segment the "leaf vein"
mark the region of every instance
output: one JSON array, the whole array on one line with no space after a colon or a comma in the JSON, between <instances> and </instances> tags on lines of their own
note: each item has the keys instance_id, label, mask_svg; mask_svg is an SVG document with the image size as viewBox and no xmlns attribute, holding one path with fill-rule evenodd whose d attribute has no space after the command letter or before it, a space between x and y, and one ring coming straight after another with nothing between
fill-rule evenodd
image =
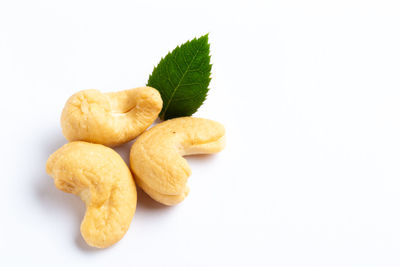
<instances>
[{"instance_id":1,"label":"leaf vein","mask_svg":"<svg viewBox=\"0 0 400 267\"><path fill-rule=\"evenodd\" d=\"M176 55L175 55L172 57L173 61L177 67L181 75L183 75L183 73L179 65L176 60Z\"/></svg>"},{"instance_id":2,"label":"leaf vein","mask_svg":"<svg viewBox=\"0 0 400 267\"><path fill-rule=\"evenodd\" d=\"M200 47L198 47L195 54L194 55L187 68L180 79L177 85L174 89L170 98L169 99L167 104L162 115L162 117L164 117L172 100L183 79L187 73L190 68L190 67L200 50Z\"/></svg>"}]
</instances>

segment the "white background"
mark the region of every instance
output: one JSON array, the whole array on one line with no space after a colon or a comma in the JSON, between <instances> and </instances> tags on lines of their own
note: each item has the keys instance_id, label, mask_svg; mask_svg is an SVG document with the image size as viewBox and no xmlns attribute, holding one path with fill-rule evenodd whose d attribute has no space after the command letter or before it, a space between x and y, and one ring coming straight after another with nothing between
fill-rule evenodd
<instances>
[{"instance_id":1,"label":"white background","mask_svg":"<svg viewBox=\"0 0 400 267\"><path fill-rule=\"evenodd\" d=\"M0 120L1 124L0 266L387 266L400 266L400 8L396 1L341 0L329 1L137 1L0 1ZM188 157L193 173L190 179L191 192L184 202L174 207L163 207L139 191L137 211L128 232L120 242L110 248L102 250L89 248L80 236L79 227L85 207L78 197L58 191L45 171L46 158L65 142L59 123L60 113L67 98L76 91L93 88L105 91L116 91L145 85L153 68L163 56L177 45L208 32L211 46L213 69L208 99L195 116L218 120L226 126L228 142L225 150L218 155ZM131 143L117 149L126 161Z\"/></svg>"}]
</instances>

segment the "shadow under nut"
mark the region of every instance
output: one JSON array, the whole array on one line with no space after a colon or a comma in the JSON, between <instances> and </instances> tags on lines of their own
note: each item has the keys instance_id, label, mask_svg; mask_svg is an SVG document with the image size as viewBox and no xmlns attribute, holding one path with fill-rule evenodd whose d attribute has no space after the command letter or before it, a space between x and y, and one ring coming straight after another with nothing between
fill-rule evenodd
<instances>
[{"instance_id":1,"label":"shadow under nut","mask_svg":"<svg viewBox=\"0 0 400 267\"><path fill-rule=\"evenodd\" d=\"M47 173L54 178L55 186L60 190L80 196L86 205L86 212L83 220L81 224L81 233L87 244L94 247L103 248L110 246L119 241L128 230L136 209L137 197L136 189L132 175L128 167L120 156L112 149L102 145L76 141L69 143L63 146L51 155L48 160L46 166Z\"/></svg>"},{"instance_id":2,"label":"shadow under nut","mask_svg":"<svg viewBox=\"0 0 400 267\"><path fill-rule=\"evenodd\" d=\"M207 154L216 153L222 150L225 145L225 129L220 123L206 119L190 117L183 117L165 121L157 125L144 133L136 140L131 149L130 156L130 165L137 183L143 190L155 200L166 205L174 205L184 200L189 192L187 185L187 180L191 173L190 167L183 156L193 154Z\"/></svg>"},{"instance_id":3,"label":"shadow under nut","mask_svg":"<svg viewBox=\"0 0 400 267\"><path fill-rule=\"evenodd\" d=\"M141 87L118 92L108 93L101 93L100 91L93 89L81 91L71 96L67 101L62 112L61 121L62 131L67 140L72 141L84 141L94 143L103 144L107 146L115 146L120 145L134 139L146 129L154 122L162 108L162 100L160 94L156 89L149 87Z\"/></svg>"}]
</instances>

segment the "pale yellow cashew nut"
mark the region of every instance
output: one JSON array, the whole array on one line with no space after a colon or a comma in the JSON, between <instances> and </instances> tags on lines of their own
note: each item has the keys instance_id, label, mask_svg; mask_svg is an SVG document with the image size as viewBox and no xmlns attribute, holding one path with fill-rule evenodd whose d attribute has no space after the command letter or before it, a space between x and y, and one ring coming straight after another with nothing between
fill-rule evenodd
<instances>
[{"instance_id":1,"label":"pale yellow cashew nut","mask_svg":"<svg viewBox=\"0 0 400 267\"><path fill-rule=\"evenodd\" d=\"M102 144L109 146L116 146L132 140L140 134L152 124L157 117L162 108L162 100L160 94L156 89L149 87L140 87L138 88L117 92L103 93L94 89L81 91L71 96L66 103L61 116L61 124L63 133L67 140L72 141L84 141Z\"/></svg>"},{"instance_id":2,"label":"pale yellow cashew nut","mask_svg":"<svg viewBox=\"0 0 400 267\"><path fill-rule=\"evenodd\" d=\"M137 197L136 189L132 175L128 167L120 156L112 149L102 145L76 141L69 143L63 146L51 155L47 161L46 170L48 174L54 178L55 186L62 191L78 195L85 202L87 209L83 220L81 224L81 233L87 244L94 247L103 248L110 246L120 240L124 235L128 229L136 209Z\"/></svg>"},{"instance_id":3,"label":"pale yellow cashew nut","mask_svg":"<svg viewBox=\"0 0 400 267\"><path fill-rule=\"evenodd\" d=\"M186 160L181 156L195 154L205 154L216 153L222 150L225 145L225 129L220 123L210 120L200 118L186 117L164 121L142 134L132 146L130 154L130 162L131 168L134 174L135 180L140 187L155 200L166 205L174 205L184 200L189 192L189 189L186 184L191 172L190 168Z\"/></svg>"}]
</instances>

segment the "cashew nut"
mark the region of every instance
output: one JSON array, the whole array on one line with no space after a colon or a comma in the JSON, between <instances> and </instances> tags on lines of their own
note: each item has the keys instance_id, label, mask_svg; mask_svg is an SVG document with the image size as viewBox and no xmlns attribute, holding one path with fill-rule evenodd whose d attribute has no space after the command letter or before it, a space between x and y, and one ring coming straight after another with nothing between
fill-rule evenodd
<instances>
[{"instance_id":1,"label":"cashew nut","mask_svg":"<svg viewBox=\"0 0 400 267\"><path fill-rule=\"evenodd\" d=\"M200 118L186 117L164 121L142 134L132 146L130 154L130 162L131 168L134 174L135 180L140 187L155 200L166 205L175 205L182 201L190 191L186 184L191 172L190 168L186 160L181 156L195 154L203 154L216 153L222 150L225 145L225 129L220 123L210 120Z\"/></svg>"},{"instance_id":2,"label":"cashew nut","mask_svg":"<svg viewBox=\"0 0 400 267\"><path fill-rule=\"evenodd\" d=\"M61 116L61 124L63 133L67 140L72 141L84 141L102 144L109 146L116 146L132 140L150 126L157 117L162 108L162 100L160 94L156 89L149 87L142 87L118 92L104 93L94 89L81 91L71 96L66 103Z\"/></svg>"},{"instance_id":3,"label":"cashew nut","mask_svg":"<svg viewBox=\"0 0 400 267\"><path fill-rule=\"evenodd\" d=\"M94 247L103 248L110 246L120 240L124 235L128 229L136 209L137 196L136 189L130 170L121 157L112 149L102 145L76 141L69 143L63 146L51 155L48 160L46 166L47 173L54 178L55 186L62 191L80 196L85 203L87 209L83 220L81 224L81 233L87 244Z\"/></svg>"}]
</instances>

